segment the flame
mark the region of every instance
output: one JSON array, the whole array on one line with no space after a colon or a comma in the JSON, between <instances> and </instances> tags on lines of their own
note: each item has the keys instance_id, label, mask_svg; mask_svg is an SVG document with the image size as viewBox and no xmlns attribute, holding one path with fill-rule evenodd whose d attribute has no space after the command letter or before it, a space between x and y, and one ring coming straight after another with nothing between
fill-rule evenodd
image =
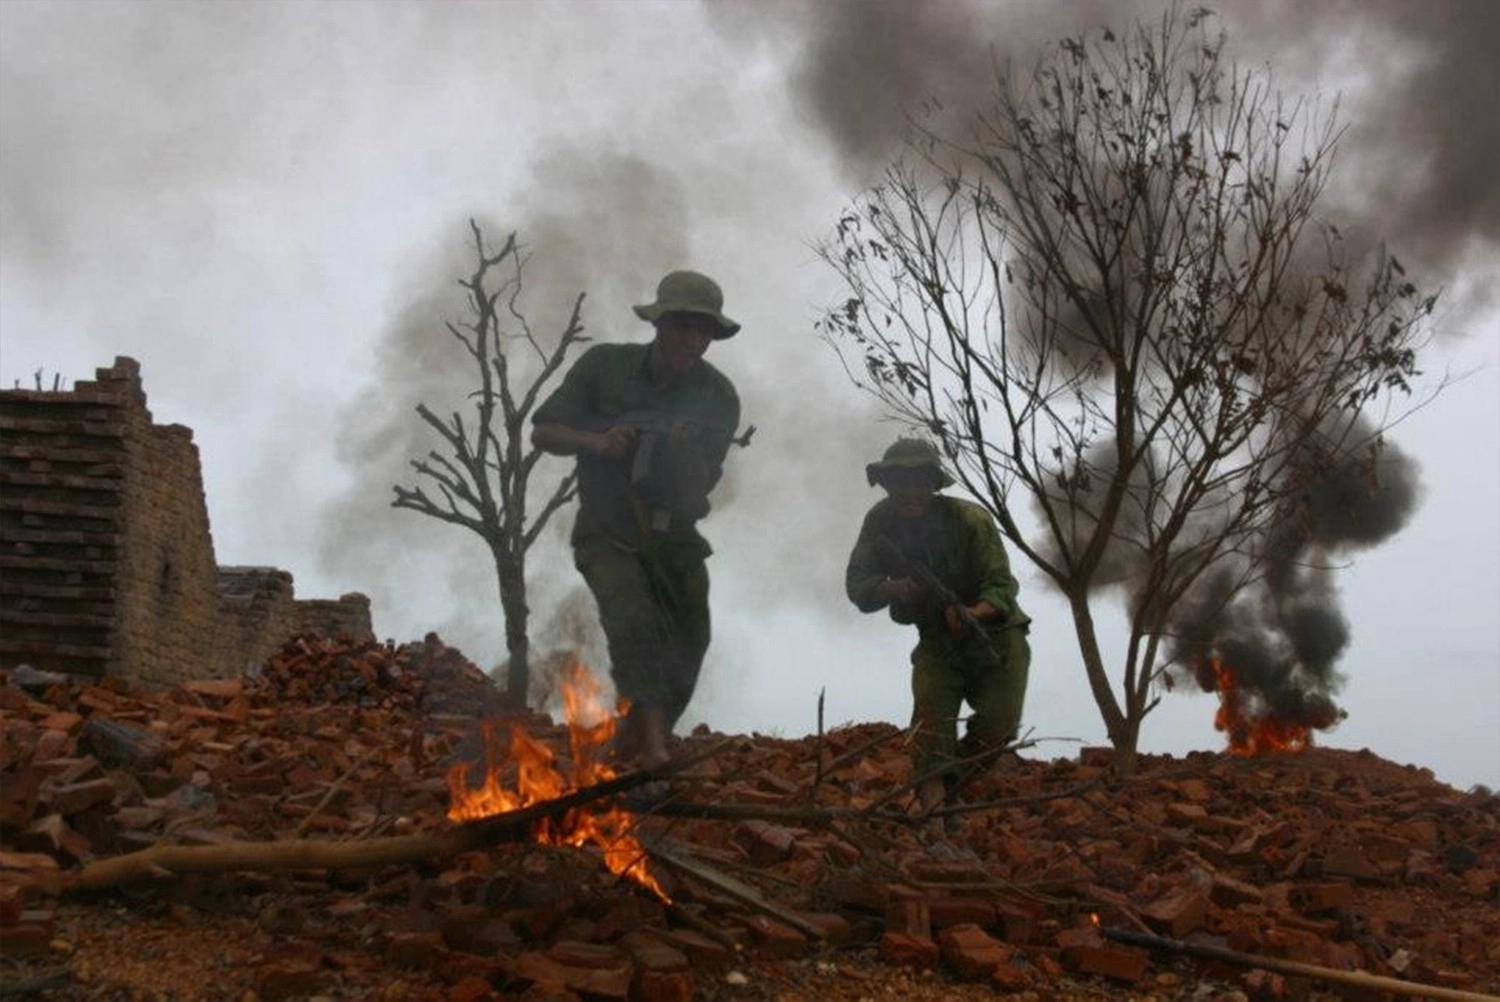
<instances>
[{"instance_id":1,"label":"flame","mask_svg":"<svg viewBox=\"0 0 1500 1002\"><path fill-rule=\"evenodd\" d=\"M1215 715L1215 728L1227 734L1230 754L1249 757L1277 751L1301 751L1312 743L1312 729L1303 723L1270 715L1253 716L1246 710L1243 690L1238 686L1234 669L1216 656L1211 656L1207 662L1214 675L1220 706Z\"/></svg>"},{"instance_id":2,"label":"flame","mask_svg":"<svg viewBox=\"0 0 1500 1002\"><path fill-rule=\"evenodd\" d=\"M1090 920L1095 927L1099 927L1101 925L1100 916L1096 913L1091 912L1089 915Z\"/></svg>"},{"instance_id":3,"label":"flame","mask_svg":"<svg viewBox=\"0 0 1500 1002\"><path fill-rule=\"evenodd\" d=\"M555 753L516 725L509 728L508 750L494 721L485 721L486 770L483 785L470 788L468 763L457 764L449 771L450 805L447 817L456 822L473 821L544 802L615 777L616 772L602 757L627 705L622 701L613 713L603 705L599 680L576 658L563 669L561 685L571 761L567 778L558 771ZM616 805L602 806L597 802L536 823L533 835L539 843L579 847L591 843L599 848L609 872L631 878L670 904L670 897L647 869L645 849L632 833L637 818ZM503 780L509 765L515 766L514 787L507 786Z\"/></svg>"}]
</instances>

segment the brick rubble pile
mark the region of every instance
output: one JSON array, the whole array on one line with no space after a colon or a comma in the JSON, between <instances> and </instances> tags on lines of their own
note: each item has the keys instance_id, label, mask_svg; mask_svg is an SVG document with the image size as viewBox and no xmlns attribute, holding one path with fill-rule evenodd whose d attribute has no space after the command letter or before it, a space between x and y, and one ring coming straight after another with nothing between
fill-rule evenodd
<instances>
[{"instance_id":1,"label":"brick rubble pile","mask_svg":"<svg viewBox=\"0 0 1500 1002\"><path fill-rule=\"evenodd\" d=\"M1253 759L1198 752L1183 759L1147 756L1129 780L1112 777L1103 750L1087 749L1074 760L1005 762L965 791L974 809L951 834L891 819L910 797L889 797L911 778L899 729L869 723L796 740L697 733L677 744L677 755L721 749L670 782L671 796L641 820L640 834L750 889L749 897L653 862L673 904L605 871L592 851L514 842L432 863L341 872L231 873L161 881L159 894L248 922L245 986L259 998L329 997L682 999L711 996L726 971L749 960L845 964L858 957L1008 994L1051 997L1064 985L1099 984L1171 997L1207 980L1255 998L1307 997L1316 983L1107 942L1095 924L1484 993L1500 991L1500 799L1482 789L1464 793L1372 755L1323 749ZM303 637L288 643L255 677L191 682L157 694L16 669L0 673L0 959L17 971L52 964L69 909L106 909L110 895L70 896L67 879L88 861L167 843L194 845L307 838L348 841L447 829L447 767L474 752L475 718L499 707L485 674L435 637L407 647ZM535 713L516 723L566 757L567 728ZM63 998L100 975L76 969ZM743 817L693 818L694 803ZM393 969L406 996L389 996Z\"/></svg>"}]
</instances>

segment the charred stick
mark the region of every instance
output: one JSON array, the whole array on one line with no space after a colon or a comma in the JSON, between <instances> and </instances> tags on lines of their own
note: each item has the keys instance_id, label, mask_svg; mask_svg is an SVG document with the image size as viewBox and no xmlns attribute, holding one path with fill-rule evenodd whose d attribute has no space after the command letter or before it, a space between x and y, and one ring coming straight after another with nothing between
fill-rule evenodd
<instances>
[{"instance_id":1,"label":"charred stick","mask_svg":"<svg viewBox=\"0 0 1500 1002\"><path fill-rule=\"evenodd\" d=\"M809 790L807 799L809 804L815 803L818 789L822 782L824 774L824 765L823 758L825 738L824 729L824 710L826 687L820 689L817 705L817 740L815 748L815 756L816 762L813 782Z\"/></svg>"},{"instance_id":2,"label":"charred stick","mask_svg":"<svg viewBox=\"0 0 1500 1002\"><path fill-rule=\"evenodd\" d=\"M1159 951L1189 955L1285 974L1308 977L1332 983L1350 985L1376 992L1386 992L1418 998L1457 1000L1461 1002L1500 1002L1500 997L1370 974L1362 971L1351 971L1271 957L1250 954L1205 944L1198 944L1151 934L1139 933L1112 927L1101 927L1100 931L1104 938L1120 943Z\"/></svg>"}]
</instances>

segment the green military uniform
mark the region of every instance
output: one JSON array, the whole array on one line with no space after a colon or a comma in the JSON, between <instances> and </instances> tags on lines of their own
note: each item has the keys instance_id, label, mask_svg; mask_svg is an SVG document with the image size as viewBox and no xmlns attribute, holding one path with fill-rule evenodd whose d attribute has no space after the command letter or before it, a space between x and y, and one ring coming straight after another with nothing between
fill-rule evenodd
<instances>
[{"instance_id":1,"label":"green military uniform","mask_svg":"<svg viewBox=\"0 0 1500 1002\"><path fill-rule=\"evenodd\" d=\"M596 600L609 649L612 676L618 692L635 706L660 708L668 732L689 704L710 639L709 582L705 561L712 550L695 525L710 510L706 492L718 481L741 409L730 379L700 358L691 369L659 387L652 384L649 367L650 345L600 344L584 353L532 418L535 424L557 424L595 432L645 417L651 421L638 427L632 453L621 461L583 453L578 456L579 508L572 536L576 563ZM666 427L675 420L690 430L673 436ZM708 472L706 483L689 469Z\"/></svg>"},{"instance_id":2,"label":"green military uniform","mask_svg":"<svg viewBox=\"0 0 1500 1002\"><path fill-rule=\"evenodd\" d=\"M862 612L875 612L883 606L876 587L889 578L904 577L910 561L921 562L968 606L987 599L1000 613L999 619L984 626L999 659L975 636L954 640L947 628L942 600L928 593L916 605L889 607L893 621L917 625L920 640L912 653L914 767L924 774L948 761L1014 740L1019 730L1030 659L1027 631L1030 620L1017 604L1018 587L993 518L978 504L938 494L920 519L900 518L890 498L877 503L866 515L848 564L845 583L848 596ZM964 700L973 708L963 746L958 743L956 721Z\"/></svg>"}]
</instances>

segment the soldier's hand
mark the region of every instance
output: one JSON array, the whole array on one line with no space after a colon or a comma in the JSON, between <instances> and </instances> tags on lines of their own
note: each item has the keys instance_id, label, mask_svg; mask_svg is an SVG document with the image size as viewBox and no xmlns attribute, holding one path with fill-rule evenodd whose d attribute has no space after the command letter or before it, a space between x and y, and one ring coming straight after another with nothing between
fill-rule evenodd
<instances>
[{"instance_id":1,"label":"soldier's hand","mask_svg":"<svg viewBox=\"0 0 1500 1002\"><path fill-rule=\"evenodd\" d=\"M902 605L914 604L923 596L923 587L909 577L887 579L878 586L881 596L886 602Z\"/></svg>"},{"instance_id":2,"label":"soldier's hand","mask_svg":"<svg viewBox=\"0 0 1500 1002\"><path fill-rule=\"evenodd\" d=\"M696 429L692 423L684 419L677 419L672 423L668 436L668 444L676 450L695 442L697 437Z\"/></svg>"},{"instance_id":3,"label":"soldier's hand","mask_svg":"<svg viewBox=\"0 0 1500 1002\"><path fill-rule=\"evenodd\" d=\"M617 424L596 436L594 451L598 454L607 458L619 460L627 457L635 435L635 430L629 426Z\"/></svg>"},{"instance_id":4,"label":"soldier's hand","mask_svg":"<svg viewBox=\"0 0 1500 1002\"><path fill-rule=\"evenodd\" d=\"M954 640L962 639L968 632L969 628L961 614L959 605L950 605L944 608L944 617L949 634Z\"/></svg>"}]
</instances>

